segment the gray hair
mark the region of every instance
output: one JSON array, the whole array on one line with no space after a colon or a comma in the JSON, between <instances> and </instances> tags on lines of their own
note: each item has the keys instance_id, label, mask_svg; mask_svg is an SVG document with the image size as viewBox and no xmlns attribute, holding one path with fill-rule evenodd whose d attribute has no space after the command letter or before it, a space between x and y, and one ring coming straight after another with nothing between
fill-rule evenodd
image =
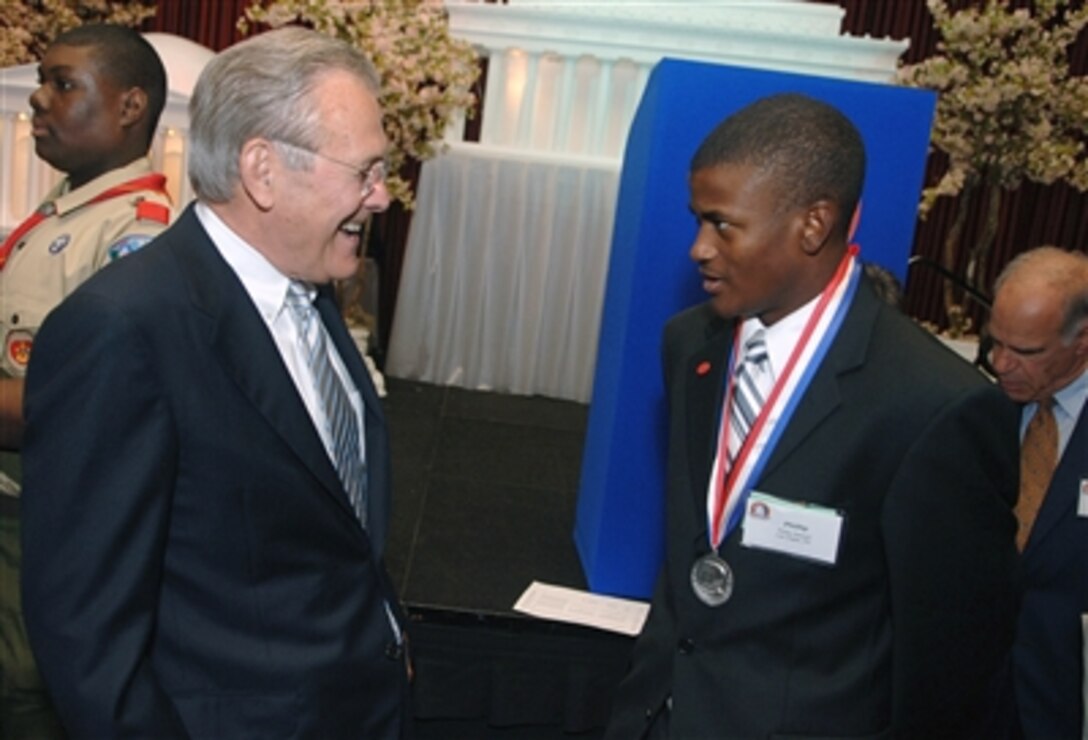
<instances>
[{"instance_id":1,"label":"gray hair","mask_svg":"<svg viewBox=\"0 0 1088 740\"><path fill-rule=\"evenodd\" d=\"M1072 251L1067 251L1055 246L1042 246L1020 253L1007 264L995 280L994 289L995 295L1009 279L1029 277L1042 281L1046 286L1064 299L1065 303L1060 339L1067 345L1073 341L1080 329L1088 319L1088 254Z\"/></svg>"},{"instance_id":2,"label":"gray hair","mask_svg":"<svg viewBox=\"0 0 1088 740\"><path fill-rule=\"evenodd\" d=\"M191 145L189 171L193 188L199 198L211 202L224 202L230 199L239 179L238 156L245 142L257 137L290 143L305 150L316 150L322 136L320 112L310 99L316 79L328 71L339 70L355 75L377 97L380 87L379 76L371 63L360 51L343 41L302 27L290 26L260 34L230 47L214 57L200 75L189 104ZM289 167L309 166L312 158L308 153L286 150Z\"/></svg>"}]
</instances>

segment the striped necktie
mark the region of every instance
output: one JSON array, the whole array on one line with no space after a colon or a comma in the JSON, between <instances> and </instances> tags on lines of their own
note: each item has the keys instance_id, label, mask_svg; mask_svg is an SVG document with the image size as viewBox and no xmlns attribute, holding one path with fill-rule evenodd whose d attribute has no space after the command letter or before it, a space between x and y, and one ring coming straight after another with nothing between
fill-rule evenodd
<instances>
[{"instance_id":1,"label":"striped necktie","mask_svg":"<svg viewBox=\"0 0 1088 740\"><path fill-rule=\"evenodd\" d=\"M745 439L751 430L763 406L773 384L773 378L763 329L758 329L746 342L744 348L744 357L735 370L733 396L730 414L728 452L730 464L735 460Z\"/></svg>"},{"instance_id":2,"label":"striped necktie","mask_svg":"<svg viewBox=\"0 0 1088 740\"><path fill-rule=\"evenodd\" d=\"M287 295L287 303L295 320L303 356L310 370L318 398L325 415L325 436L331 446L331 459L348 495L349 500L361 523L366 527L366 472L360 452L360 437L357 417L341 380L330 361L325 329L314 306L307 285L291 280Z\"/></svg>"}]
</instances>

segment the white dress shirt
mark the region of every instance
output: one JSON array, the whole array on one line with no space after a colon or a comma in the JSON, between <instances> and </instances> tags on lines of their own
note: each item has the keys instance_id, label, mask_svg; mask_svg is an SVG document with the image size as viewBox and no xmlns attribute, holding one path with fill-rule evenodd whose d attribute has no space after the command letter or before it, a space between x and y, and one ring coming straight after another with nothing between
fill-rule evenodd
<instances>
[{"instance_id":1,"label":"white dress shirt","mask_svg":"<svg viewBox=\"0 0 1088 740\"><path fill-rule=\"evenodd\" d=\"M1058 460L1060 460L1072 435L1078 419L1088 400L1088 367L1077 378L1054 394L1054 403L1053 410L1058 432ZM1020 438L1022 442L1028 424L1038 408L1038 403L1032 402L1023 406L1020 433Z\"/></svg>"},{"instance_id":2,"label":"white dress shirt","mask_svg":"<svg viewBox=\"0 0 1088 740\"><path fill-rule=\"evenodd\" d=\"M205 203L197 202L194 212L221 255L238 277L267 326L285 365L323 443L331 461L335 459L332 439L326 421L326 414L318 396L311 370L304 356L296 325L286 301L289 279L278 270L259 252L229 228ZM345 367L330 337L325 343L331 362L347 393L356 417L359 430L360 454L365 467L366 461L365 428L361 396Z\"/></svg>"}]
</instances>

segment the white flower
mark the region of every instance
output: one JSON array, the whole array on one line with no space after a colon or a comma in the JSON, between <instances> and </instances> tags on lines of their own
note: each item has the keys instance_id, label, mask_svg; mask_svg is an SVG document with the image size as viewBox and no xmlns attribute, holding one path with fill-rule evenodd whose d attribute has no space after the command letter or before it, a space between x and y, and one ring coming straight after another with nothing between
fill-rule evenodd
<instances>
[{"instance_id":1,"label":"white flower","mask_svg":"<svg viewBox=\"0 0 1088 740\"><path fill-rule=\"evenodd\" d=\"M386 183L392 197L410 209L415 199L408 184L396 174L408 159L423 161L441 152L443 135L457 111L472 115L476 100L473 88L479 74L478 56L469 44L449 36L447 17L441 0L371 0L367 2L331 0L274 0L251 4L238 24L241 31L248 32L253 24L275 27L297 23L343 39L358 47L371 59L382 79L381 103L385 116L385 128L391 144L390 175Z\"/></svg>"},{"instance_id":2,"label":"white flower","mask_svg":"<svg viewBox=\"0 0 1088 740\"><path fill-rule=\"evenodd\" d=\"M1064 180L1084 191L1088 166L1088 81L1069 73L1067 48L1088 23L1088 7L1070 8L1070 0L1036 0L1034 16L1026 9L1011 10L1002 0L987 0L983 8L970 7L951 14L945 0L926 0L941 35L937 54L919 63L899 68L898 78L903 84L936 90L939 94L932 134L932 146L948 155L948 168L937 184L924 190L919 212L924 216L940 196L955 196L967 187L992 185L1004 188L1016 188L1024 178L1047 184Z\"/></svg>"},{"instance_id":3,"label":"white flower","mask_svg":"<svg viewBox=\"0 0 1088 740\"><path fill-rule=\"evenodd\" d=\"M0 67L36 62L41 59L52 40L62 32L83 23L105 22L134 27L139 26L142 21L155 15L156 11L152 0L136 0L126 3L107 0L0 0Z\"/></svg>"}]
</instances>

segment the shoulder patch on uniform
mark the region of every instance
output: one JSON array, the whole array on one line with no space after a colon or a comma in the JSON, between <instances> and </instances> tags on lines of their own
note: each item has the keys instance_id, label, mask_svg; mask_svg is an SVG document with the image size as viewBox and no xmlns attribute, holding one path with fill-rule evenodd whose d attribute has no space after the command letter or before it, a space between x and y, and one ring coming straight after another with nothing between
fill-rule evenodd
<instances>
[{"instance_id":1,"label":"shoulder patch on uniform","mask_svg":"<svg viewBox=\"0 0 1088 740\"><path fill-rule=\"evenodd\" d=\"M29 331L23 330L15 330L8 333L6 340L6 351L9 359L16 367L25 368L28 364L33 341L33 336Z\"/></svg>"},{"instance_id":2,"label":"shoulder patch on uniform","mask_svg":"<svg viewBox=\"0 0 1088 740\"><path fill-rule=\"evenodd\" d=\"M138 220L146 220L168 225L170 218L170 209L166 206L162 204L147 200L141 200L136 207L136 216Z\"/></svg>"},{"instance_id":3,"label":"shoulder patch on uniform","mask_svg":"<svg viewBox=\"0 0 1088 740\"><path fill-rule=\"evenodd\" d=\"M48 252L53 255L59 254L69 243L71 239L71 237L68 233L55 238L48 248Z\"/></svg>"},{"instance_id":4,"label":"shoulder patch on uniform","mask_svg":"<svg viewBox=\"0 0 1088 740\"><path fill-rule=\"evenodd\" d=\"M107 251L107 257L111 261L135 252L151 241L153 237L149 235L135 234L127 235L110 245Z\"/></svg>"}]
</instances>

